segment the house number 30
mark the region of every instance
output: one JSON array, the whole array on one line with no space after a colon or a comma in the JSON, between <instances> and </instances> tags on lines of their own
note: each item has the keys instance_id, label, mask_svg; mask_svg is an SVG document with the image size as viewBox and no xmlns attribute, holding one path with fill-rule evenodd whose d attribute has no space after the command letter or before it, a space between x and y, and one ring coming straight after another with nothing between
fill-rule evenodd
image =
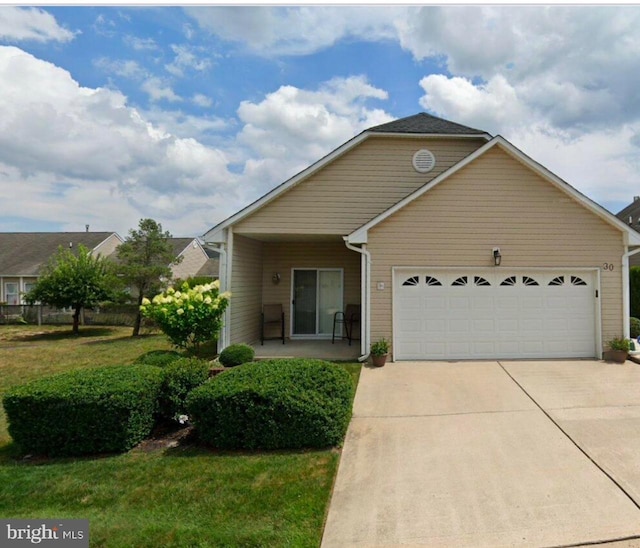
<instances>
[{"instance_id":1,"label":"house number 30","mask_svg":"<svg viewBox=\"0 0 640 548\"><path fill-rule=\"evenodd\" d=\"M613 271L614 269L614 265L610 263L604 263L603 265L603 269L606 271Z\"/></svg>"}]
</instances>

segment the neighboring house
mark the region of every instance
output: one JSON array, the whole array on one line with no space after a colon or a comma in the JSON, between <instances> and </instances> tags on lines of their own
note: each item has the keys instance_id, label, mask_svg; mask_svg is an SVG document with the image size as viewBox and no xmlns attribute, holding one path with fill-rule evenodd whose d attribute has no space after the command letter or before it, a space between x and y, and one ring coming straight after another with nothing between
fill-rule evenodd
<instances>
[{"instance_id":1,"label":"neighboring house","mask_svg":"<svg viewBox=\"0 0 640 548\"><path fill-rule=\"evenodd\" d=\"M195 277L206 276L218 279L219 258L218 254L211 250L204 248L197 239L191 238L170 238L169 241L172 245L174 254L178 257L182 257L182 261L179 264L171 266L172 274L174 280L179 279L184 280L190 277Z\"/></svg>"},{"instance_id":2,"label":"neighboring house","mask_svg":"<svg viewBox=\"0 0 640 548\"><path fill-rule=\"evenodd\" d=\"M620 220L624 222L630 227L639 232L640 232L640 196L633 196L633 202L627 206L616 215ZM640 252L629 257L630 266L640 266Z\"/></svg>"},{"instance_id":3,"label":"neighboring house","mask_svg":"<svg viewBox=\"0 0 640 548\"><path fill-rule=\"evenodd\" d=\"M107 257L111 256L123 241L118 234L111 232L87 232L23 233L0 233L0 301L11 305L23 303L22 295L30 290L35 284L40 274L52 256L57 253L59 246L66 248L76 249L80 244L88 248L94 253Z\"/></svg>"},{"instance_id":4,"label":"neighboring house","mask_svg":"<svg viewBox=\"0 0 640 548\"><path fill-rule=\"evenodd\" d=\"M361 348L363 360L372 342L384 337L391 342L394 360L599 357L610 338L628 335L628 252L640 244L640 234L502 138L422 113L366 130L244 209L207 231L203 241L221 251L220 274L222 289L233 292L220 346L259 340L261 305L281 302L286 316L286 335L291 338L331 338L334 313L350 304L362 305Z\"/></svg>"}]
</instances>

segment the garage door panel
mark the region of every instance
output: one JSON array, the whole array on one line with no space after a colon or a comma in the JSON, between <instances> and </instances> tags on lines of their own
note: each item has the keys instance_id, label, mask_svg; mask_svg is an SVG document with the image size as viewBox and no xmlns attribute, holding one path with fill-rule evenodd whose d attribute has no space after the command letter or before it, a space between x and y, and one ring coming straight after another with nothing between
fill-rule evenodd
<instances>
[{"instance_id":1,"label":"garage door panel","mask_svg":"<svg viewBox=\"0 0 640 548\"><path fill-rule=\"evenodd\" d=\"M595 290L592 274L583 272L576 274L569 271L526 273L458 270L433 272L425 269L410 272L412 277L417 277L419 283L409 286L400 285L410 277L408 271L397 276L394 288L394 353L396 359L541 358L546 357L595 357ZM571 280L574 275L588 285L572 285ZM434 286L426 284L430 277L438 279L442 285Z\"/></svg>"}]
</instances>

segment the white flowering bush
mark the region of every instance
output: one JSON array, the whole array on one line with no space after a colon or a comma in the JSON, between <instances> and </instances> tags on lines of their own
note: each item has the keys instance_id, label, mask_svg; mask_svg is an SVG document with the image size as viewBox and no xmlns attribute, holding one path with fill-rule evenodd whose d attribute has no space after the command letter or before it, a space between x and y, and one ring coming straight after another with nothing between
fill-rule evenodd
<instances>
[{"instance_id":1,"label":"white flowering bush","mask_svg":"<svg viewBox=\"0 0 640 548\"><path fill-rule=\"evenodd\" d=\"M177 290L171 287L164 292L155 296L152 300L143 299L140 309L143 316L152 319L176 347L191 350L198 350L200 344L217 338L223 324L223 314L229 303L230 292L219 293L219 280L190 288L186 282Z\"/></svg>"}]
</instances>

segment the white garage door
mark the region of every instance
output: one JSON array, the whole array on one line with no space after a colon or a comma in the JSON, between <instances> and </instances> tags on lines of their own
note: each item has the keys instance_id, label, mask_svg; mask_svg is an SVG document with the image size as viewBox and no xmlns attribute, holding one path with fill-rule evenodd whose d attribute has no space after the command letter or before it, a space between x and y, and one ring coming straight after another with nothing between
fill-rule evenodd
<instances>
[{"instance_id":1,"label":"white garage door","mask_svg":"<svg viewBox=\"0 0 640 548\"><path fill-rule=\"evenodd\" d=\"M595 277L592 272L564 270L552 271L510 271L498 267L491 270L394 269L393 319L394 323L394 359L399 360L422 359L473 359L595 357L596 353L596 292Z\"/></svg>"}]
</instances>

